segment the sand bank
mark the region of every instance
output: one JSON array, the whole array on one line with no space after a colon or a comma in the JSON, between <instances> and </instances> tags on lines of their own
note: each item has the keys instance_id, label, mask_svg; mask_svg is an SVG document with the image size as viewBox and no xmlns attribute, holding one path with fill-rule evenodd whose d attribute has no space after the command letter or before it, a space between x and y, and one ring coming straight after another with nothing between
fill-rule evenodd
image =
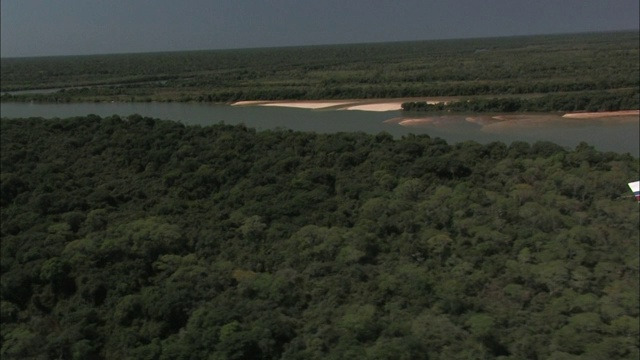
<instances>
[{"instance_id":1,"label":"sand bank","mask_svg":"<svg viewBox=\"0 0 640 360\"><path fill-rule=\"evenodd\" d=\"M279 101L258 100L250 101L240 101L230 105L235 106L257 106L284 107L305 109L350 110L381 112L402 110L402 104L406 102L425 102L429 104L448 103L457 99L449 97L433 97L431 98L405 98L383 99L319 100ZM584 112L568 113L561 116L553 114L506 114L494 116L486 116L482 115L467 117L465 121L482 126L491 126L495 128L502 128L516 126L541 126L543 122L563 119L596 119L614 122L640 121L640 110L628 110L626 111L598 112ZM447 119L439 119L435 121L433 117L427 118L408 119L404 118L389 119L394 123L404 126L418 126L422 124L446 123Z\"/></svg>"},{"instance_id":2,"label":"sand bank","mask_svg":"<svg viewBox=\"0 0 640 360\"><path fill-rule=\"evenodd\" d=\"M453 100L449 99L423 99L408 98L404 99L384 100L379 100L374 102L370 101L363 101L358 104L349 106L342 108L345 110L376 111L378 112L389 111L398 111L402 110L402 104L406 102L421 102L423 101L429 104L447 103Z\"/></svg>"},{"instance_id":3,"label":"sand bank","mask_svg":"<svg viewBox=\"0 0 640 360\"><path fill-rule=\"evenodd\" d=\"M602 112L592 112L572 113L568 113L562 116L565 118L578 119L585 119L604 118L608 117L629 116L640 116L640 110L626 110L622 111Z\"/></svg>"},{"instance_id":4,"label":"sand bank","mask_svg":"<svg viewBox=\"0 0 640 360\"><path fill-rule=\"evenodd\" d=\"M267 102L268 101L257 100L255 101L239 101L231 104L231 106L245 106L262 104Z\"/></svg>"},{"instance_id":5,"label":"sand bank","mask_svg":"<svg viewBox=\"0 0 640 360\"><path fill-rule=\"evenodd\" d=\"M336 107L343 106L352 102L338 101L330 101L332 102L324 101L298 101L296 102L270 102L259 104L257 105L261 106L265 106L286 107L292 108L313 109L320 109Z\"/></svg>"},{"instance_id":6,"label":"sand bank","mask_svg":"<svg viewBox=\"0 0 640 360\"><path fill-rule=\"evenodd\" d=\"M405 119L398 122L399 125L404 126L418 126L428 124L432 124L436 121L435 120L434 118L419 118L415 119Z\"/></svg>"},{"instance_id":7,"label":"sand bank","mask_svg":"<svg viewBox=\"0 0 640 360\"><path fill-rule=\"evenodd\" d=\"M558 115L548 114L550 115L543 115L535 114L527 115L523 114L521 115L513 115L495 116L491 118L495 121L486 123L481 127L481 131L486 132L495 133L513 130L514 129L531 129L549 127L565 124L570 124L570 122Z\"/></svg>"},{"instance_id":8,"label":"sand bank","mask_svg":"<svg viewBox=\"0 0 640 360\"><path fill-rule=\"evenodd\" d=\"M452 124L458 124L465 121L464 117L454 115L452 116L446 115L444 116L434 116L419 118L405 118L398 121L396 123L402 126L421 126L425 125L436 126L446 126Z\"/></svg>"},{"instance_id":9,"label":"sand bank","mask_svg":"<svg viewBox=\"0 0 640 360\"><path fill-rule=\"evenodd\" d=\"M271 106L310 109L354 110L382 112L387 111L398 111L402 110L401 106L403 102L418 101L424 101L430 104L445 103L453 100L448 98L444 99L436 98L407 98L403 99L389 99L367 100L363 99L345 100L331 100L285 101L241 101L231 104L233 106Z\"/></svg>"},{"instance_id":10,"label":"sand bank","mask_svg":"<svg viewBox=\"0 0 640 360\"><path fill-rule=\"evenodd\" d=\"M324 101L320 100L318 101L241 101L231 104L233 106L264 106L297 108L310 109L320 109L333 107L342 106L353 103L353 101Z\"/></svg>"},{"instance_id":11,"label":"sand bank","mask_svg":"<svg viewBox=\"0 0 640 360\"><path fill-rule=\"evenodd\" d=\"M354 100L334 101L311 100L309 101L242 101L231 104L233 106L258 106L281 107L308 109L321 109L348 110L383 111L401 110L401 103L368 103L364 104L363 101Z\"/></svg>"},{"instance_id":12,"label":"sand bank","mask_svg":"<svg viewBox=\"0 0 640 360\"><path fill-rule=\"evenodd\" d=\"M347 110L351 110L372 111L380 112L383 111L397 111L402 110L401 106L403 102L381 102L379 103L364 104L349 106L342 109Z\"/></svg>"}]
</instances>

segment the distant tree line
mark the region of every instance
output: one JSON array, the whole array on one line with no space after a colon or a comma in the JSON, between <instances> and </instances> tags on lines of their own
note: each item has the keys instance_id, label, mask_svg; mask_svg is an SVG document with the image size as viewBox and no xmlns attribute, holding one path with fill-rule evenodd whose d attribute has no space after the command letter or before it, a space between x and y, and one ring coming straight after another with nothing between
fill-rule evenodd
<instances>
[{"instance_id":1,"label":"distant tree line","mask_svg":"<svg viewBox=\"0 0 640 360\"><path fill-rule=\"evenodd\" d=\"M236 50L30 58L0 58L2 101L64 102L127 101L231 102L241 100L320 99L355 99L439 96L517 95L568 92L603 91L638 88L640 73L638 65L640 37L637 32L609 33L482 39L365 44ZM66 90L45 94L7 94L12 90L57 89Z\"/></svg>"}]
</instances>

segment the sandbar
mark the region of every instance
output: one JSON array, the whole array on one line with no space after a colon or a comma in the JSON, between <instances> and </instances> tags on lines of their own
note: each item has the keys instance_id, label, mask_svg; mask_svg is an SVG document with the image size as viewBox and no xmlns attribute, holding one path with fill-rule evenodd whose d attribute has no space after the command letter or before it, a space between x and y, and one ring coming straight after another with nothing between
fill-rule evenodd
<instances>
[{"instance_id":1,"label":"sandbar","mask_svg":"<svg viewBox=\"0 0 640 360\"><path fill-rule=\"evenodd\" d=\"M549 114L548 115L530 114L528 115L523 114L519 115L511 115L495 116L491 118L497 121L485 123L481 128L481 131L486 132L499 132L506 131L517 128L522 129L529 129L556 126L559 124L570 124L570 122L563 120L561 116Z\"/></svg>"},{"instance_id":2,"label":"sandbar","mask_svg":"<svg viewBox=\"0 0 640 360\"><path fill-rule=\"evenodd\" d=\"M293 108L312 109L321 109L334 107L338 106L342 106L353 103L353 101L324 101L321 100L317 101L242 101L231 104L234 106L257 105L258 106L285 107Z\"/></svg>"},{"instance_id":3,"label":"sandbar","mask_svg":"<svg viewBox=\"0 0 640 360\"><path fill-rule=\"evenodd\" d=\"M578 119L589 119L610 117L627 116L640 116L640 110L625 110L621 111L597 112L568 113L561 116L565 118Z\"/></svg>"},{"instance_id":4,"label":"sandbar","mask_svg":"<svg viewBox=\"0 0 640 360\"><path fill-rule=\"evenodd\" d=\"M372 111L380 112L385 111L397 111L402 110L402 102L382 102L380 103L376 103L364 104L349 106L342 109L347 110L351 110Z\"/></svg>"},{"instance_id":5,"label":"sandbar","mask_svg":"<svg viewBox=\"0 0 640 360\"><path fill-rule=\"evenodd\" d=\"M340 106L351 103L347 101L334 101L330 102L320 101L301 101L297 102L271 102L259 104L259 106L265 106L288 107L292 108L315 109L321 109L333 107Z\"/></svg>"},{"instance_id":6,"label":"sandbar","mask_svg":"<svg viewBox=\"0 0 640 360\"><path fill-rule=\"evenodd\" d=\"M398 111L402 110L402 104L406 102L424 101L425 102L432 105L442 103L447 104L449 101L442 99L435 100L417 99L397 99L399 100L390 101L378 100L380 101L359 104L350 106L344 108L344 110L376 111L380 112L387 111Z\"/></svg>"},{"instance_id":7,"label":"sandbar","mask_svg":"<svg viewBox=\"0 0 640 360\"><path fill-rule=\"evenodd\" d=\"M416 118L414 119L405 119L401 121L398 122L399 125L404 126L416 126L428 124L431 124L435 122L435 118Z\"/></svg>"},{"instance_id":8,"label":"sandbar","mask_svg":"<svg viewBox=\"0 0 640 360\"><path fill-rule=\"evenodd\" d=\"M267 102L269 101L259 100L255 100L251 101L239 101L231 104L231 106L242 106L255 105L262 104Z\"/></svg>"},{"instance_id":9,"label":"sandbar","mask_svg":"<svg viewBox=\"0 0 640 360\"><path fill-rule=\"evenodd\" d=\"M280 100L279 101L267 100L240 101L230 104L233 106L258 106L281 107L308 109L354 110L380 112L393 111L398 111L402 110L402 104L406 102L425 102L429 104L448 103L457 99L453 98L435 98L430 98L359 99L341 100L298 100L294 101ZM622 111L598 112L583 112L567 113L561 116L566 119L598 119L615 117L619 121L631 121L640 119L640 110L626 110ZM468 117L466 121L483 125L492 125L496 122L527 120L535 120L536 122L547 120L556 119L560 117L556 115L547 115L543 118L536 114L509 114L489 117L482 116L476 117ZM401 125L416 125L420 123L428 123L431 121L414 121L418 119L405 119L410 121L397 121Z\"/></svg>"},{"instance_id":10,"label":"sandbar","mask_svg":"<svg viewBox=\"0 0 640 360\"><path fill-rule=\"evenodd\" d=\"M462 117L453 115L454 116L447 115L443 116L434 116L418 118L405 118L396 123L402 126L421 126L425 125L440 126L459 123L466 120Z\"/></svg>"},{"instance_id":11,"label":"sandbar","mask_svg":"<svg viewBox=\"0 0 640 360\"><path fill-rule=\"evenodd\" d=\"M378 99L374 100L368 99L337 100L310 100L288 101L270 101L266 100L244 101L240 101L230 104L233 106L256 106L287 107L291 108L314 109L349 110L372 111L376 112L393 111L401 111L403 102L416 101L424 101L430 104L445 103L452 101L450 98L432 98L428 99L422 98L407 98L403 99Z\"/></svg>"}]
</instances>

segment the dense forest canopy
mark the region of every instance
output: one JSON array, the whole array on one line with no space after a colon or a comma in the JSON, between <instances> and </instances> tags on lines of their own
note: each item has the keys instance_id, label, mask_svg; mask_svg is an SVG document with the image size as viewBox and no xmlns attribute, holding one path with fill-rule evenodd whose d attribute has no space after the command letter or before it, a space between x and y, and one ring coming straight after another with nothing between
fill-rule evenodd
<instances>
[{"instance_id":1,"label":"dense forest canopy","mask_svg":"<svg viewBox=\"0 0 640 360\"><path fill-rule=\"evenodd\" d=\"M569 93L576 97L592 96L592 92L612 92L638 89L640 74L639 32L614 32L608 33L574 34L454 40L278 48L161 53L29 58L4 58L0 60L2 101L74 102L79 101L176 101L229 102L241 100L320 99L359 99L440 96L483 96ZM7 91L64 88L60 91L42 94L8 94Z\"/></svg>"},{"instance_id":2,"label":"dense forest canopy","mask_svg":"<svg viewBox=\"0 0 640 360\"><path fill-rule=\"evenodd\" d=\"M258 132L240 125L190 126L138 116L101 118L93 115L66 119L3 119L0 123L1 263L1 351L2 359L134 359L490 359L633 359L639 357L639 208L625 184L639 175L639 159L627 154L601 153L584 143L569 151L549 142L482 145L474 142L452 144L424 135L394 139L388 134L368 135L360 133L318 134L283 130Z\"/></svg>"}]
</instances>

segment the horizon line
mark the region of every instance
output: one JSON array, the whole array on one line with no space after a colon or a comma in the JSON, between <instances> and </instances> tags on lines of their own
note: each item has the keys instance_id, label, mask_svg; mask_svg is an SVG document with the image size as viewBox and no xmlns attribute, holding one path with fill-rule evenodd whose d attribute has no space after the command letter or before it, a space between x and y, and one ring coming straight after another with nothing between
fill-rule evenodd
<instances>
[{"instance_id":1,"label":"horizon line","mask_svg":"<svg viewBox=\"0 0 640 360\"><path fill-rule=\"evenodd\" d=\"M0 60L15 59L47 58L104 56L123 55L162 54L174 53L189 52L235 51L250 50L296 48L359 45L422 42L457 41L466 40L496 39L513 38L524 38L529 37L575 35L603 34L636 32L640 37L640 28L636 29L607 30L597 31L585 31L567 32L506 35L471 37L442 38L434 39L408 40L375 41L365 42L326 43L270 46L238 47L210 48L189 49L177 50L169 50L121 52L64 54L52 55L14 56L9 56L5 57L0 54Z\"/></svg>"}]
</instances>

